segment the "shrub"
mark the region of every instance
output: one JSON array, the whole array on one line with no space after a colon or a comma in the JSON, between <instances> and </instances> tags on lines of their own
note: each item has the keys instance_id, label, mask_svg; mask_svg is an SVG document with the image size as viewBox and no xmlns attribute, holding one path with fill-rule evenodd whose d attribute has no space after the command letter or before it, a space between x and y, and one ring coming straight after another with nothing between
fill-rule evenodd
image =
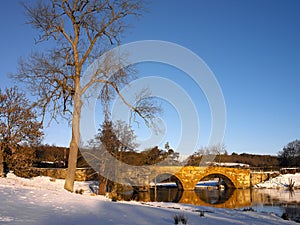
<instances>
[{"instance_id":1,"label":"shrub","mask_svg":"<svg viewBox=\"0 0 300 225\"><path fill-rule=\"evenodd\" d=\"M202 209L200 212L200 217L204 217L204 211Z\"/></svg>"},{"instance_id":2,"label":"shrub","mask_svg":"<svg viewBox=\"0 0 300 225\"><path fill-rule=\"evenodd\" d=\"M76 190L75 193L77 194L81 194L81 196L84 192L84 190L82 189L78 189L80 190Z\"/></svg>"},{"instance_id":3,"label":"shrub","mask_svg":"<svg viewBox=\"0 0 300 225\"><path fill-rule=\"evenodd\" d=\"M288 214L287 213L283 213L281 217L281 218L285 220L289 220Z\"/></svg>"},{"instance_id":4,"label":"shrub","mask_svg":"<svg viewBox=\"0 0 300 225\"><path fill-rule=\"evenodd\" d=\"M187 218L184 214L176 214L174 217L174 224L179 224L179 223L183 224L187 224L188 219Z\"/></svg>"}]
</instances>

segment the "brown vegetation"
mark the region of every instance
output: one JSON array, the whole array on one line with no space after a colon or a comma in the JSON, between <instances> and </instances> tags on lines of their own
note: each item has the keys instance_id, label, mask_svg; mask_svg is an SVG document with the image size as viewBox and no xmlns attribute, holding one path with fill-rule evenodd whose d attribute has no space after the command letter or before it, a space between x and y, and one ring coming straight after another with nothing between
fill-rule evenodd
<instances>
[{"instance_id":1,"label":"brown vegetation","mask_svg":"<svg viewBox=\"0 0 300 225\"><path fill-rule=\"evenodd\" d=\"M244 153L241 154L233 153L231 155L225 154L216 155L214 162L218 162L225 163L225 162L232 163L240 163L247 164L251 167L268 168L272 168L272 167L276 168L279 167L279 160L277 156L265 155L259 155ZM197 154L193 154L193 155L189 157L188 162L187 164L190 165L195 166L199 165L200 161L201 161L202 155Z\"/></svg>"},{"instance_id":2,"label":"brown vegetation","mask_svg":"<svg viewBox=\"0 0 300 225\"><path fill-rule=\"evenodd\" d=\"M30 166L32 161L32 146L36 146L40 141L43 135L42 126L37 120L37 116L35 112L32 108L32 105L26 97L24 92L19 91L17 87L13 87L11 88L7 88L3 91L0 90L0 177L5 175L8 170Z\"/></svg>"}]
</instances>

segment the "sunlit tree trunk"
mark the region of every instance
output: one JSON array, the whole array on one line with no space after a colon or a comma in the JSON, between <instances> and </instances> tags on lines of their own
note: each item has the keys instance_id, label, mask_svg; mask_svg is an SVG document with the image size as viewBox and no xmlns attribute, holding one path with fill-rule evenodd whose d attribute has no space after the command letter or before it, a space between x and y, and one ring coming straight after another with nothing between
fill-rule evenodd
<instances>
[{"instance_id":1,"label":"sunlit tree trunk","mask_svg":"<svg viewBox=\"0 0 300 225\"><path fill-rule=\"evenodd\" d=\"M64 188L69 191L72 192L74 191L74 184L76 173L77 158L78 152L78 144L75 137L77 135L74 133L78 132L78 131L74 129L79 129L75 126L77 125L73 125L72 132L72 138L70 144L70 150L68 162L68 166L66 178ZM72 124L77 123L74 119Z\"/></svg>"},{"instance_id":2,"label":"sunlit tree trunk","mask_svg":"<svg viewBox=\"0 0 300 225\"><path fill-rule=\"evenodd\" d=\"M3 158L3 154L2 147L0 147L0 177L4 177L4 173Z\"/></svg>"},{"instance_id":3,"label":"sunlit tree trunk","mask_svg":"<svg viewBox=\"0 0 300 225\"><path fill-rule=\"evenodd\" d=\"M105 195L106 193L107 186L108 180L107 178L102 176L99 174L99 178L98 181L99 179L99 184L98 195Z\"/></svg>"},{"instance_id":4,"label":"sunlit tree trunk","mask_svg":"<svg viewBox=\"0 0 300 225\"><path fill-rule=\"evenodd\" d=\"M75 88L74 92L74 105L72 121L72 136L70 144L70 149L68 163L67 175L66 178L64 188L69 191L72 192L74 191L74 183L76 174L76 170L78 153L80 138L80 120L82 103L81 99L80 82L80 69L78 69L77 72L78 75L75 80L74 84Z\"/></svg>"}]
</instances>

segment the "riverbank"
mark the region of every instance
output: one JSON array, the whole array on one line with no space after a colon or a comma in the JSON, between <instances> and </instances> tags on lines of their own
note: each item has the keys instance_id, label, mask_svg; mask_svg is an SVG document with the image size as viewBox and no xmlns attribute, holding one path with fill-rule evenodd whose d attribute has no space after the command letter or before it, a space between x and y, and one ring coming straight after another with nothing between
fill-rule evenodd
<instances>
[{"instance_id":1,"label":"riverbank","mask_svg":"<svg viewBox=\"0 0 300 225\"><path fill-rule=\"evenodd\" d=\"M127 202L114 202L102 196L96 196L90 191L89 186L92 182L75 182L75 190L83 194L69 193L63 189L64 180L54 180L47 177L38 177L30 179L25 179L17 177L9 173L7 178L0 178L0 224L23 225L50 225L54 224L58 225L62 224L67 225L81 225L85 224L92 225L106 225L110 224L114 225L139 225L154 224L167 225L174 224L174 217L179 214L184 216L188 220L187 224L191 225L196 224L240 224L298 224L291 221L282 220L278 215L249 211L222 209L207 207L195 206L173 203L149 203Z\"/></svg>"},{"instance_id":2,"label":"riverbank","mask_svg":"<svg viewBox=\"0 0 300 225\"><path fill-rule=\"evenodd\" d=\"M276 177L261 183L260 183L254 186L257 188L261 188L274 189L287 189L290 183L291 182L295 184L293 185L295 189L300 189L300 173L296 173L294 174L282 174Z\"/></svg>"}]
</instances>

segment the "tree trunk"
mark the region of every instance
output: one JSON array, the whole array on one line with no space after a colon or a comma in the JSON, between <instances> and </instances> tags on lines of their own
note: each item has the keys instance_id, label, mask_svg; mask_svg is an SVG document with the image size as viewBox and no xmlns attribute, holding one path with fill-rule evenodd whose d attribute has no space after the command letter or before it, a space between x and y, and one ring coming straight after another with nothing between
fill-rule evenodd
<instances>
[{"instance_id":1,"label":"tree trunk","mask_svg":"<svg viewBox=\"0 0 300 225\"><path fill-rule=\"evenodd\" d=\"M0 152L0 177L4 177L4 169L3 156L3 152L1 147Z\"/></svg>"},{"instance_id":2,"label":"tree trunk","mask_svg":"<svg viewBox=\"0 0 300 225\"><path fill-rule=\"evenodd\" d=\"M74 185L76 170L77 161L78 149L78 145L74 139L73 136L70 145L70 150L68 162L68 166L66 178L64 188L69 191L72 192L74 191Z\"/></svg>"},{"instance_id":3,"label":"tree trunk","mask_svg":"<svg viewBox=\"0 0 300 225\"><path fill-rule=\"evenodd\" d=\"M72 122L72 138L70 144L70 149L68 162L68 166L66 178L64 188L69 191L73 193L74 186L75 176L77 164L78 149L80 138L80 120L81 108L82 104L81 99L79 85L75 91L74 102L74 106Z\"/></svg>"},{"instance_id":4,"label":"tree trunk","mask_svg":"<svg viewBox=\"0 0 300 225\"><path fill-rule=\"evenodd\" d=\"M98 195L105 195L106 193L107 184L108 180L107 178L102 176L102 175L99 174L99 178L98 181L99 179L99 184Z\"/></svg>"}]
</instances>

